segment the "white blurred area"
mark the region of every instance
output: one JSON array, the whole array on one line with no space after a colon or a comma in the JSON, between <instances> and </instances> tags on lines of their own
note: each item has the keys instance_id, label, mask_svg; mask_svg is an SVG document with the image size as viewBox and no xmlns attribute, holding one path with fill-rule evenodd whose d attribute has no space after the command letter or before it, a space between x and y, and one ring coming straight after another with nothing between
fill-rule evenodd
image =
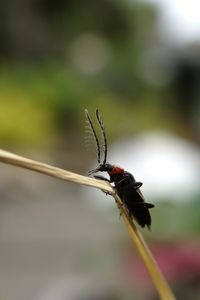
<instances>
[{"instance_id":1,"label":"white blurred area","mask_svg":"<svg viewBox=\"0 0 200 300\"><path fill-rule=\"evenodd\" d=\"M200 152L197 147L187 141L166 132L158 131L151 131L138 136L135 139L127 141L121 141L112 147L110 151L112 159L112 163L116 163L122 166L127 170L134 174L137 180L144 183L142 189L145 193L148 199L171 200L175 201L190 200L190 195L200 192L199 181L200 157Z\"/></svg>"},{"instance_id":2,"label":"white blurred area","mask_svg":"<svg viewBox=\"0 0 200 300\"><path fill-rule=\"evenodd\" d=\"M150 131L139 135L135 138L127 140L120 140L109 148L109 153L108 162L122 167L134 175L137 181L143 182L142 190L149 202L160 201L164 201L168 200L173 202L178 201L191 201L191 196L197 195L200 191L199 180L200 158L200 152L197 146L170 133L161 131ZM99 201L103 204L112 203L112 201Z\"/></svg>"},{"instance_id":3,"label":"white blurred area","mask_svg":"<svg viewBox=\"0 0 200 300\"><path fill-rule=\"evenodd\" d=\"M181 0L183 1L175 0L144 0L145 2L149 2L154 4L158 7L159 11L159 19L158 26L160 34L164 35L164 39L167 39L177 46L187 44L196 41L200 41L200 18L199 14L200 8L200 0Z\"/></svg>"}]
</instances>

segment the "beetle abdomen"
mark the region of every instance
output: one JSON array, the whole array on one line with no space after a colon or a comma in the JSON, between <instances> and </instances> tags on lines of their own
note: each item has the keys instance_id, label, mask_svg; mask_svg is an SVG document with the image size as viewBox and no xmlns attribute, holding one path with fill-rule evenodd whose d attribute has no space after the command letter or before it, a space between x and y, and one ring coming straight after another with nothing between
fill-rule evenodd
<instances>
[{"instance_id":1,"label":"beetle abdomen","mask_svg":"<svg viewBox=\"0 0 200 300\"><path fill-rule=\"evenodd\" d=\"M144 227L146 224L148 228L150 228L151 222L151 217L148 209L154 207L154 205L145 202L142 194L139 188L138 189L134 187L134 184L135 180L131 173L126 172L123 176L119 177L115 177L114 183L115 182L116 189L121 199L125 205L131 218L134 217L140 226Z\"/></svg>"}]
</instances>

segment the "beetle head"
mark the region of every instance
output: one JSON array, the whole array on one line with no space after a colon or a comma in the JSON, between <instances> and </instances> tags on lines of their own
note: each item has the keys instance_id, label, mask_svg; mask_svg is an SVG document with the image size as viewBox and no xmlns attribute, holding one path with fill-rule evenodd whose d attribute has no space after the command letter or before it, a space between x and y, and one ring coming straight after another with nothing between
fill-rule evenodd
<instances>
[{"instance_id":1,"label":"beetle head","mask_svg":"<svg viewBox=\"0 0 200 300\"><path fill-rule=\"evenodd\" d=\"M113 165L107 163L105 164L101 164L96 168L88 172L89 175L99 172L108 172L108 173L112 172L113 168Z\"/></svg>"}]
</instances>

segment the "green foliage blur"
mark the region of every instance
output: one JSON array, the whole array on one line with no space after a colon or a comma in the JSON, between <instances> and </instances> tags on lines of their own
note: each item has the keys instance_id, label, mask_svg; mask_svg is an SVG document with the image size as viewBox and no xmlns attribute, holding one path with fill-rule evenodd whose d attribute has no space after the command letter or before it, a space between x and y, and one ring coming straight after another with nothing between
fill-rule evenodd
<instances>
[{"instance_id":1,"label":"green foliage blur","mask_svg":"<svg viewBox=\"0 0 200 300\"><path fill-rule=\"evenodd\" d=\"M0 139L2 145L19 145L41 147L47 147L58 142L58 137L63 138L71 135L75 132L82 132L84 108L88 108L92 112L98 107L102 113L109 129L108 133L111 139L121 135L129 135L151 127L171 127L171 121L163 117L164 86L156 87L147 83L141 74L142 62L147 44L153 33L156 16L154 9L146 5L130 5L121 1L114 2L104 1L99 2L87 1L83 3L58 0L56 3L49 1L29 1L33 6L24 4L23 12L31 16L29 20L20 15L20 7L16 6L16 10L9 13L7 22L2 18L0 57L0 97L1 101L0 120ZM8 26L11 17L16 23L12 26Z\"/></svg>"}]
</instances>

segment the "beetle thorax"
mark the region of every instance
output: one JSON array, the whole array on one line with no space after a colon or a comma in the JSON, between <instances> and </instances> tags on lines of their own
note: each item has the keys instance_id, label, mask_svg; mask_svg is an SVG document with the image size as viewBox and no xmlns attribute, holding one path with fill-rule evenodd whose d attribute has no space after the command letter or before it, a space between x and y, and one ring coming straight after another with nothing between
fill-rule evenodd
<instances>
[{"instance_id":1,"label":"beetle thorax","mask_svg":"<svg viewBox=\"0 0 200 300\"><path fill-rule=\"evenodd\" d=\"M108 173L110 176L115 175L120 175L124 173L124 169L117 166L113 166L112 170L110 171L108 171Z\"/></svg>"}]
</instances>

